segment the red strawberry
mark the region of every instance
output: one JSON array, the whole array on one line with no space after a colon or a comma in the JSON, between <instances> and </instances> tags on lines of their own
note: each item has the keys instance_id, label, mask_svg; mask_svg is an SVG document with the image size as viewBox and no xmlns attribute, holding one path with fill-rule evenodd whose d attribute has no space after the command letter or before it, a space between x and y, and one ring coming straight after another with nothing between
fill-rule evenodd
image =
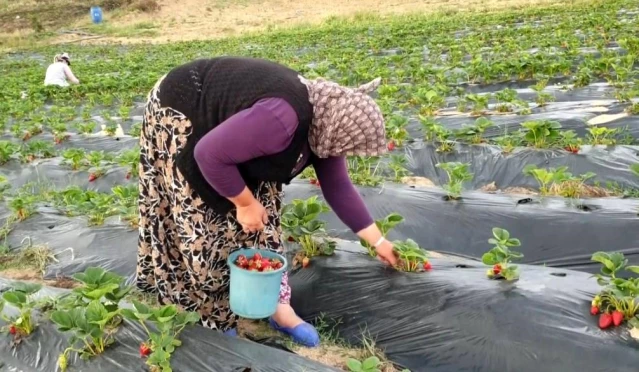
<instances>
[{"instance_id":1,"label":"red strawberry","mask_svg":"<svg viewBox=\"0 0 639 372\"><path fill-rule=\"evenodd\" d=\"M142 343L139 348L140 357L146 357L151 354L151 349L144 343Z\"/></svg>"},{"instance_id":2,"label":"red strawberry","mask_svg":"<svg viewBox=\"0 0 639 372\"><path fill-rule=\"evenodd\" d=\"M307 257L304 257L302 261L302 267L305 268L309 265L310 261L311 260Z\"/></svg>"},{"instance_id":3,"label":"red strawberry","mask_svg":"<svg viewBox=\"0 0 639 372\"><path fill-rule=\"evenodd\" d=\"M255 261L261 261L262 259L262 257L260 253L255 253L255 254L252 259Z\"/></svg>"},{"instance_id":4,"label":"red strawberry","mask_svg":"<svg viewBox=\"0 0 639 372\"><path fill-rule=\"evenodd\" d=\"M261 265L262 269L265 270L267 268L271 268L272 266L272 265L268 258L262 258Z\"/></svg>"},{"instance_id":5,"label":"red strawberry","mask_svg":"<svg viewBox=\"0 0 639 372\"><path fill-rule=\"evenodd\" d=\"M9 333L12 335L13 335L17 334L17 328L13 325L11 325L9 329Z\"/></svg>"},{"instance_id":6,"label":"red strawberry","mask_svg":"<svg viewBox=\"0 0 639 372\"><path fill-rule=\"evenodd\" d=\"M591 307L590 311L591 315L595 315L599 314L599 307L595 306L591 306Z\"/></svg>"},{"instance_id":7,"label":"red strawberry","mask_svg":"<svg viewBox=\"0 0 639 372\"><path fill-rule=\"evenodd\" d=\"M394 141L390 141L387 145L388 152L389 151L393 151L395 148L395 143Z\"/></svg>"},{"instance_id":8,"label":"red strawberry","mask_svg":"<svg viewBox=\"0 0 639 372\"><path fill-rule=\"evenodd\" d=\"M98 178L96 174L92 173L89 176L89 177L88 181L91 182L95 181Z\"/></svg>"},{"instance_id":9,"label":"red strawberry","mask_svg":"<svg viewBox=\"0 0 639 372\"><path fill-rule=\"evenodd\" d=\"M599 322L599 328L604 329L608 328L613 324L613 320L612 316L608 313L603 313L600 315Z\"/></svg>"},{"instance_id":10,"label":"red strawberry","mask_svg":"<svg viewBox=\"0 0 639 372\"><path fill-rule=\"evenodd\" d=\"M239 255L236 261L236 263L239 267L246 268L249 266L249 262L246 257L247 256L241 255Z\"/></svg>"},{"instance_id":11,"label":"red strawberry","mask_svg":"<svg viewBox=\"0 0 639 372\"><path fill-rule=\"evenodd\" d=\"M126 177L125 175L125 179L129 180L131 177L131 172L127 172Z\"/></svg>"},{"instance_id":12,"label":"red strawberry","mask_svg":"<svg viewBox=\"0 0 639 372\"><path fill-rule=\"evenodd\" d=\"M621 325L623 322L624 318L624 314L621 312L617 310L615 310L612 314L612 320L614 325L617 326Z\"/></svg>"},{"instance_id":13,"label":"red strawberry","mask_svg":"<svg viewBox=\"0 0 639 372\"><path fill-rule=\"evenodd\" d=\"M289 242L295 242L295 239L291 236L289 236L288 239Z\"/></svg>"},{"instance_id":14,"label":"red strawberry","mask_svg":"<svg viewBox=\"0 0 639 372\"><path fill-rule=\"evenodd\" d=\"M501 265L499 264L495 264L493 267L493 274L496 275L500 274L500 273L502 269Z\"/></svg>"},{"instance_id":15,"label":"red strawberry","mask_svg":"<svg viewBox=\"0 0 639 372\"><path fill-rule=\"evenodd\" d=\"M426 262L424 265L424 270L427 270L428 271L432 269L432 266L430 262Z\"/></svg>"},{"instance_id":16,"label":"red strawberry","mask_svg":"<svg viewBox=\"0 0 639 372\"><path fill-rule=\"evenodd\" d=\"M310 180L309 180L311 184L316 185L318 184L318 180L314 178L310 178Z\"/></svg>"}]
</instances>

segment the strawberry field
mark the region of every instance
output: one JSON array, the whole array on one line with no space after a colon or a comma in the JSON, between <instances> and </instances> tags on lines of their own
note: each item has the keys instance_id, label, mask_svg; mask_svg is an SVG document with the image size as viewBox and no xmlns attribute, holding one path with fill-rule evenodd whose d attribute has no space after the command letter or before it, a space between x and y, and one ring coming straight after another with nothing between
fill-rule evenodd
<instances>
[{"instance_id":1,"label":"strawberry field","mask_svg":"<svg viewBox=\"0 0 639 372\"><path fill-rule=\"evenodd\" d=\"M238 55L267 58L287 64L309 78L320 76L353 86L382 76L376 98L385 113L390 153L382 158L349 158L349 172L383 232L393 241L402 264L396 270L384 269L373 257L375 252L359 242L324 204L312 169L284 188L283 229L288 238L294 306L305 319L332 318L341 337L353 345L361 343L364 330L397 366L415 371L537 371L541 362L561 371L635 371L639 361L639 343L631 336L639 333L639 106L639 6L630 0L610 0L580 5L489 14L418 16L345 22L334 20L318 27L214 41L156 45L64 46L74 59L74 72L83 83L63 90L42 86L45 68L58 47L8 53L0 56L0 270L5 338L0 340L0 370L56 371L62 354L69 370L114 369L200 371L329 371L332 367L248 341L232 339L187 323L189 314L133 302L128 287L135 275L137 236L137 188L138 138L146 95L157 79L175 66L194 59L222 55ZM170 353L144 324L164 314L184 324L182 348L172 344ZM352 361L336 367L354 372L382 370L377 364L368 369ZM88 313L95 315L99 330L74 324ZM148 340L153 357L142 361L137 354L139 343ZM14 280L47 282L43 290ZM74 346L74 336L97 333ZM74 301L67 301L69 290L52 287L76 288ZM91 283L86 275L100 276Z\"/></svg>"}]
</instances>

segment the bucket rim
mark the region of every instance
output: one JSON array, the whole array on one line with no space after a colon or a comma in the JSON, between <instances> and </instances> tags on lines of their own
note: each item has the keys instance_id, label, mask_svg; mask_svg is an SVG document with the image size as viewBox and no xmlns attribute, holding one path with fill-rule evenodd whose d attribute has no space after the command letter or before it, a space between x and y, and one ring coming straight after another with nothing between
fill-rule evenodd
<instances>
[{"instance_id":1,"label":"bucket rim","mask_svg":"<svg viewBox=\"0 0 639 372\"><path fill-rule=\"evenodd\" d=\"M251 275L260 276L265 276L277 274L284 272L287 268L288 264L288 260L281 254L271 251L253 248L241 248L228 255L227 264L231 269L235 268L236 269L241 270L247 274ZM280 269L271 271L263 272L255 271L251 271L243 269L234 264L232 260L244 252L256 252L254 253L263 252L267 252L271 254L275 255L282 261L283 265Z\"/></svg>"}]
</instances>

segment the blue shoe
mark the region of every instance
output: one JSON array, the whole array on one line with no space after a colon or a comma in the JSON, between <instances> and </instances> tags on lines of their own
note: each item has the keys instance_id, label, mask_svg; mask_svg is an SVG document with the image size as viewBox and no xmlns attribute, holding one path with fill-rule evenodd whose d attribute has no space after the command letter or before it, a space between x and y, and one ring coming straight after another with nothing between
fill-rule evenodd
<instances>
[{"instance_id":1,"label":"blue shoe","mask_svg":"<svg viewBox=\"0 0 639 372\"><path fill-rule=\"evenodd\" d=\"M294 342L303 346L308 347L315 347L319 346L320 340L319 334L315 328L310 324L305 322L293 328L289 328L281 327L272 319L274 318L269 318L270 326L274 329L291 337Z\"/></svg>"},{"instance_id":2,"label":"blue shoe","mask_svg":"<svg viewBox=\"0 0 639 372\"><path fill-rule=\"evenodd\" d=\"M228 330L222 333L225 335L231 337L238 337L237 328L233 328Z\"/></svg>"}]
</instances>

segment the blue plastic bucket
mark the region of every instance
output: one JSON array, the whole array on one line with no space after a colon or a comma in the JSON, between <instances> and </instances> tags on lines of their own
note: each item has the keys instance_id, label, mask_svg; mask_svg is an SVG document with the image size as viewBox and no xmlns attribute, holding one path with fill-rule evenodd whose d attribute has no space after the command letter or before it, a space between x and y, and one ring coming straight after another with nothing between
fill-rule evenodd
<instances>
[{"instance_id":1,"label":"blue plastic bucket","mask_svg":"<svg viewBox=\"0 0 639 372\"><path fill-rule=\"evenodd\" d=\"M95 6L91 7L90 12L91 19L93 23L98 24L102 22L103 14L102 9L98 6Z\"/></svg>"},{"instance_id":2,"label":"blue plastic bucket","mask_svg":"<svg viewBox=\"0 0 639 372\"><path fill-rule=\"evenodd\" d=\"M233 312L241 317L251 319L261 319L269 317L275 313L279 300L279 296L282 277L287 265L287 260L281 255L266 250L250 249L244 248L230 254L227 261L230 268L230 307ZM260 253L263 257L271 259L276 258L283 262L283 267L275 271L263 272L249 271L236 266L235 261L239 255L244 255L248 258L252 257L256 253Z\"/></svg>"}]
</instances>

